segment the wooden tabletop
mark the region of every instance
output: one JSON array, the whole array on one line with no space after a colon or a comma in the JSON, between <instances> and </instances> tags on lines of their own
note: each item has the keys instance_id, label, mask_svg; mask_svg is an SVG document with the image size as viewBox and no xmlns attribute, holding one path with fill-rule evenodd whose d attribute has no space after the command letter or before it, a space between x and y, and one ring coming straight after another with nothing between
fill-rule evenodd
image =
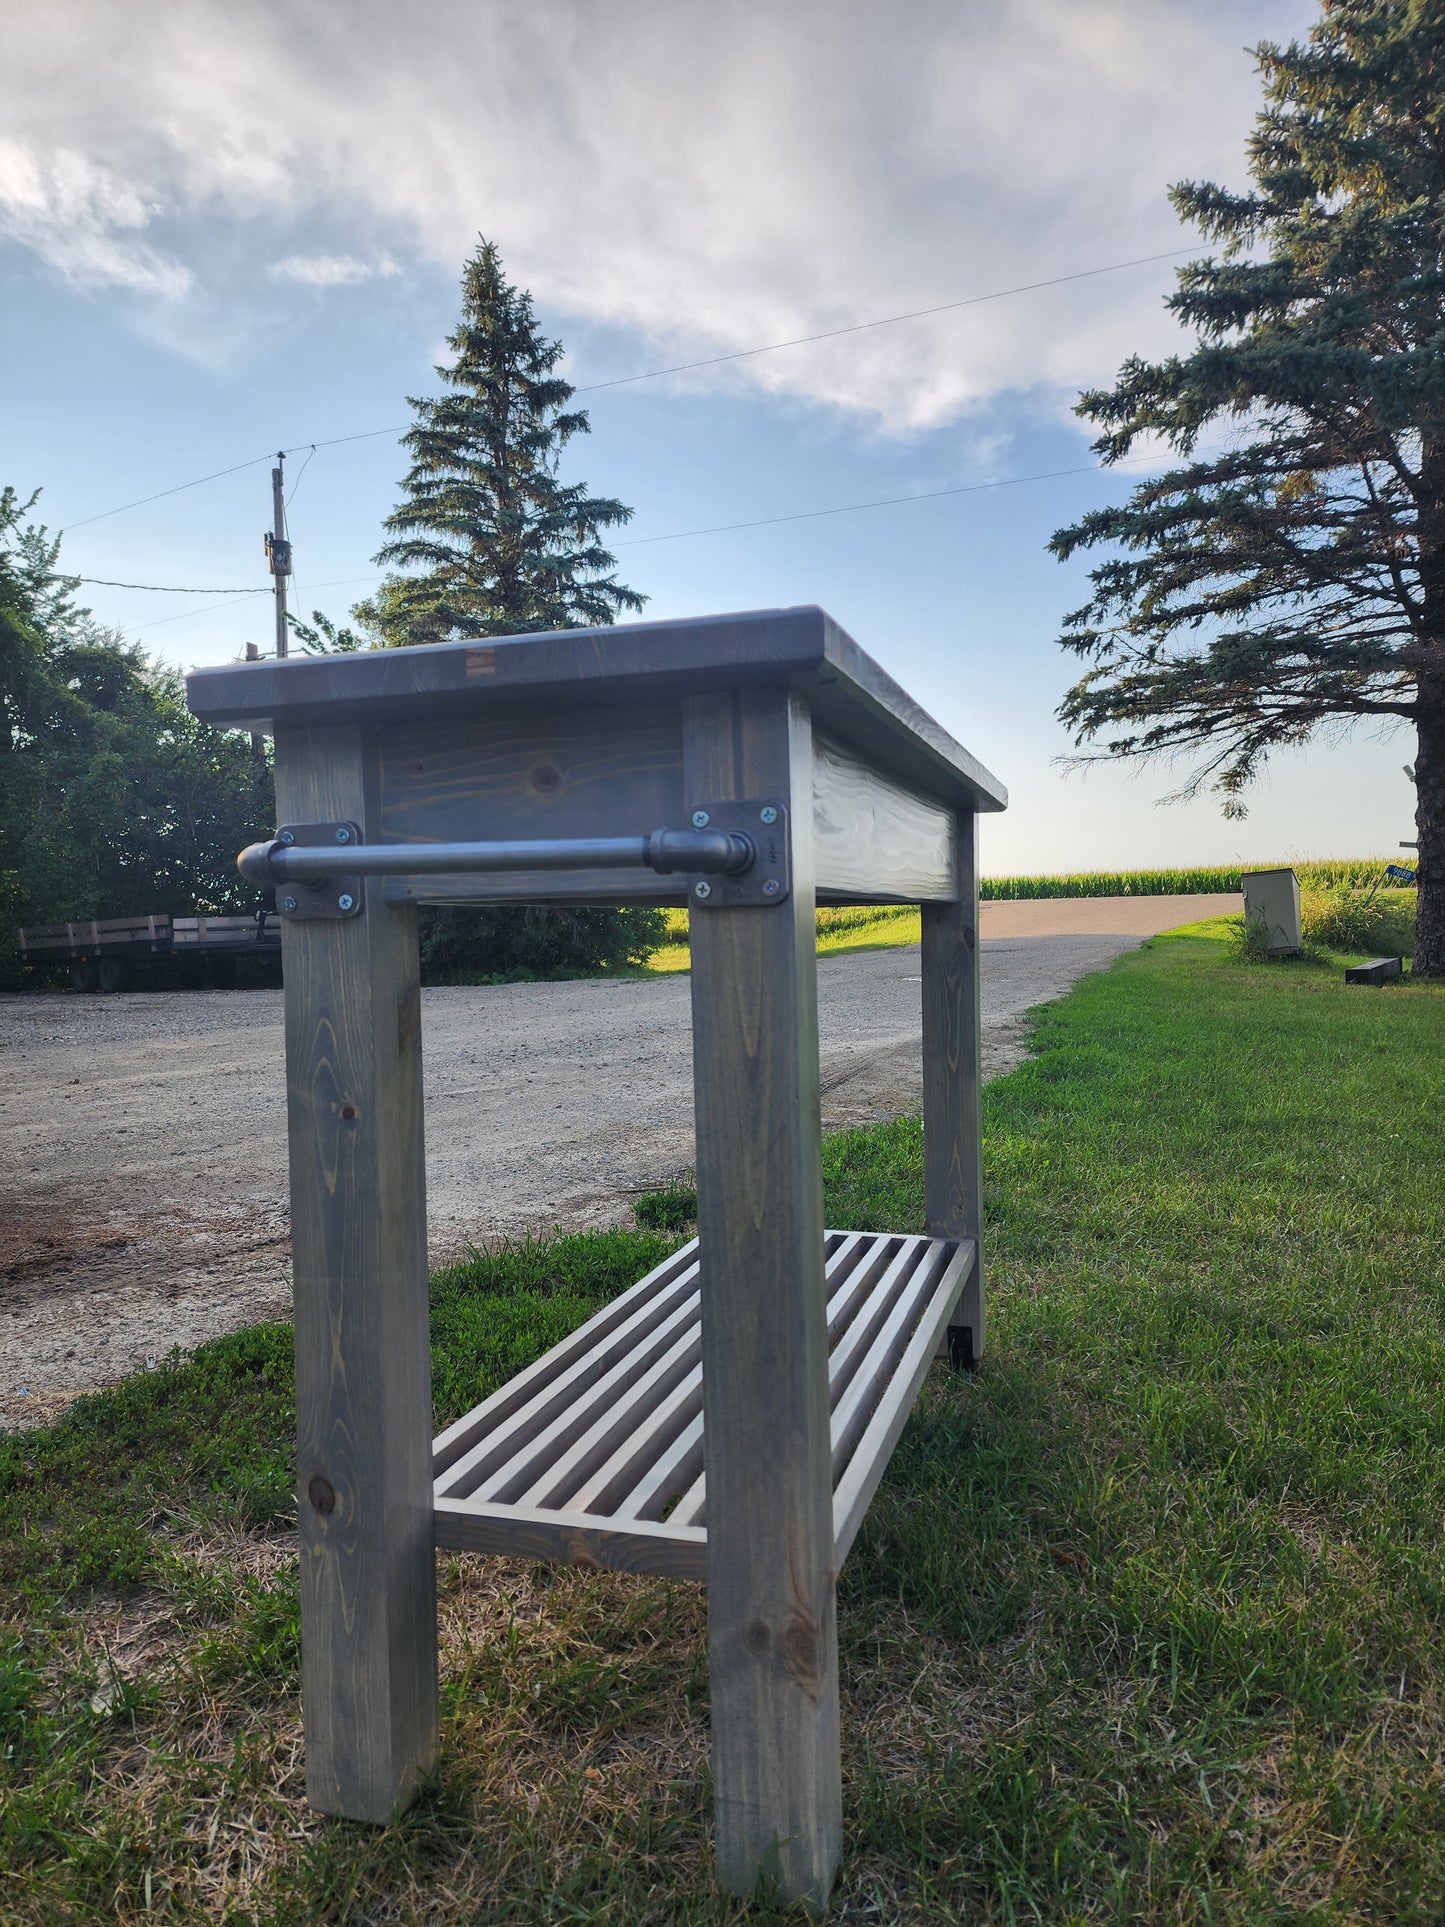
<instances>
[{"instance_id":1,"label":"wooden tabletop","mask_svg":"<svg viewBox=\"0 0 1445 1927\"><path fill-rule=\"evenodd\" d=\"M989 812L1007 807L1005 787L931 718L821 608L805 606L667 622L649 622L338 655L300 656L198 669L187 678L188 704L197 717L211 724L260 730L325 723L414 721L432 714L451 718L470 708L493 716L573 705L625 704L772 682L805 690L817 725L866 757L944 799Z\"/></svg>"}]
</instances>

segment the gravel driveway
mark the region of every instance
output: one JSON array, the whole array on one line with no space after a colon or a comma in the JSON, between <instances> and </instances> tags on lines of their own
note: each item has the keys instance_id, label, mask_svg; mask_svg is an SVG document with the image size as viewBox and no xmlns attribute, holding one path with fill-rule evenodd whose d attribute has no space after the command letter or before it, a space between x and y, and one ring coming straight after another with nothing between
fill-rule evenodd
<instances>
[{"instance_id":1,"label":"gravel driveway","mask_svg":"<svg viewBox=\"0 0 1445 1927\"><path fill-rule=\"evenodd\" d=\"M0 997L0 1041L7 1073L0 1099L0 1424L32 1423L141 1364L246 1322L289 1313L285 1124L280 991ZM429 990L423 993L429 1229L434 1262L498 1235L624 1221L630 1197L682 1171L692 1159L689 979L679 977ZM819 960L823 1113L829 1128L919 1110L919 951L898 947ZM1018 1018L1154 930L1219 908L1215 900L1138 900L1114 924L1093 904L989 906L982 949L986 1075L997 1075L1020 1057ZM1016 908L1023 931L990 936Z\"/></svg>"}]
</instances>

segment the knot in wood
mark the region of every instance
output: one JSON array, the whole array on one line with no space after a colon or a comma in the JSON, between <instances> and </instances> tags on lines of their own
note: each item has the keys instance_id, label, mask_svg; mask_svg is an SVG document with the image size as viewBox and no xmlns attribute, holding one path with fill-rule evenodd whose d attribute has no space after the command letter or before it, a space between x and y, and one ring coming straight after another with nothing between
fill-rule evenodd
<instances>
[{"instance_id":1,"label":"knot in wood","mask_svg":"<svg viewBox=\"0 0 1445 1927\"><path fill-rule=\"evenodd\" d=\"M821 1641L818 1620L813 1616L795 1612L789 1614L783 1630L782 1653L786 1671L811 1699L817 1699L819 1684Z\"/></svg>"},{"instance_id":2,"label":"knot in wood","mask_svg":"<svg viewBox=\"0 0 1445 1927\"><path fill-rule=\"evenodd\" d=\"M334 1511L336 1504L336 1493L332 1483L319 1473L312 1475L307 1488L307 1496L314 1509L323 1515L329 1515Z\"/></svg>"}]
</instances>

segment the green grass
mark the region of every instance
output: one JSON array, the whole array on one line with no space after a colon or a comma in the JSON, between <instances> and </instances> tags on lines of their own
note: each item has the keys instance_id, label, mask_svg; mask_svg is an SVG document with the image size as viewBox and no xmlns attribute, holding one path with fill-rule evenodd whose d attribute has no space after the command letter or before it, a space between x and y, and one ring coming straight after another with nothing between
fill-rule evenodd
<instances>
[{"instance_id":1,"label":"green grass","mask_svg":"<svg viewBox=\"0 0 1445 1927\"><path fill-rule=\"evenodd\" d=\"M1346 989L1333 962L1243 967L1217 937L1159 938L1036 1015L1037 1056L986 1093L991 1345L976 1380L935 1373L840 1581L848 1852L834 1917L865 1922L1432 1923L1445 1914L1445 1235L1439 1206L1445 988ZM0 1442L0 1918L18 1923L219 1919L260 1925L770 1919L708 1893L703 1616L693 1588L505 1562L442 1560L444 1745L436 1781L402 1824L380 1832L319 1819L304 1808L297 1753L295 1590L288 1556L290 1333L273 1326L229 1338L81 1405L60 1425ZM472 1260L433 1281L438 1419L489 1389L670 1248L667 1229L542 1240ZM909 1120L830 1138L825 1153L829 1222L906 1229L921 1225L920 1131Z\"/></svg>"}]
</instances>

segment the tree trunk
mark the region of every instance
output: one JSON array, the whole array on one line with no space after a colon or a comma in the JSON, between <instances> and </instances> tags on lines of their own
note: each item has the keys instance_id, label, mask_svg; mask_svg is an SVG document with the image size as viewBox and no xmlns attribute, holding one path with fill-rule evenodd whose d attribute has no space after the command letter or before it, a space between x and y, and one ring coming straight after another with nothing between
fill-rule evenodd
<instances>
[{"instance_id":1,"label":"tree trunk","mask_svg":"<svg viewBox=\"0 0 1445 1927\"><path fill-rule=\"evenodd\" d=\"M1419 977L1445 977L1445 688L1431 688L1432 678L1421 677L1417 715L1418 750L1416 760L1418 902L1412 975Z\"/></svg>"}]
</instances>

